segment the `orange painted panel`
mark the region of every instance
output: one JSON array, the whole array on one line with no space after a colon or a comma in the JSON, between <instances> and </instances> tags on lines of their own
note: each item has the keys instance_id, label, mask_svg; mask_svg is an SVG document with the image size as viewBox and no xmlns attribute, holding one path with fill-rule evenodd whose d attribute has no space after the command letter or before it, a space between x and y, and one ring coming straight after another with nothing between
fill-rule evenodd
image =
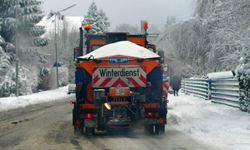
<instances>
[{"instance_id":1,"label":"orange painted panel","mask_svg":"<svg viewBox=\"0 0 250 150\"><path fill-rule=\"evenodd\" d=\"M80 109L101 109L101 106L96 106L93 104L80 104Z\"/></svg>"},{"instance_id":2,"label":"orange painted panel","mask_svg":"<svg viewBox=\"0 0 250 150\"><path fill-rule=\"evenodd\" d=\"M130 104L130 102L110 102L110 105L125 105Z\"/></svg>"},{"instance_id":3,"label":"orange painted panel","mask_svg":"<svg viewBox=\"0 0 250 150\"><path fill-rule=\"evenodd\" d=\"M158 103L153 103L149 104L141 104L146 108L160 108L160 104Z\"/></svg>"},{"instance_id":4,"label":"orange painted panel","mask_svg":"<svg viewBox=\"0 0 250 150\"><path fill-rule=\"evenodd\" d=\"M122 87L124 88L110 88L109 91L109 96L114 97L125 97L130 96L130 88L126 87Z\"/></svg>"},{"instance_id":5,"label":"orange painted panel","mask_svg":"<svg viewBox=\"0 0 250 150\"><path fill-rule=\"evenodd\" d=\"M80 109L99 109L102 107L100 106L96 106L93 104L80 104ZM159 103L153 103L149 104L141 104L146 108L159 108L160 107ZM130 103L131 102L110 102L111 105L126 105Z\"/></svg>"},{"instance_id":6,"label":"orange painted panel","mask_svg":"<svg viewBox=\"0 0 250 150\"><path fill-rule=\"evenodd\" d=\"M146 59L146 60L143 61L145 62L139 63L136 61L129 61L129 63L127 64L109 64L108 61L103 61L100 63L99 64L94 62L93 60L86 60L82 61L83 62L77 65L78 66L84 68L91 76L92 74L92 70L93 66L130 66L134 65L139 66L146 66L146 72L147 74L152 71L152 69L156 67L160 67L162 65L156 60L150 60ZM129 60L133 59L137 59L139 58L129 57ZM104 58L101 59L103 60L108 60L108 57ZM115 56L113 57L119 57L119 55Z\"/></svg>"}]
</instances>

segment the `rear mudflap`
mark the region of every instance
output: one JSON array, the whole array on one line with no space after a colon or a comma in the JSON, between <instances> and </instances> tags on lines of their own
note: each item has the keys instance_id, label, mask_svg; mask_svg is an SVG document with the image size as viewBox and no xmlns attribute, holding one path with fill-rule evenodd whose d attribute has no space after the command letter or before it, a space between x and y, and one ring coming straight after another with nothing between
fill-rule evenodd
<instances>
[{"instance_id":1,"label":"rear mudflap","mask_svg":"<svg viewBox=\"0 0 250 150\"><path fill-rule=\"evenodd\" d=\"M146 117L141 119L141 124L150 125L163 124L167 124L167 120L166 116L168 112L167 109L168 108L147 108L145 109L145 113L148 112L157 112L159 113L159 117L146 118Z\"/></svg>"},{"instance_id":2,"label":"rear mudflap","mask_svg":"<svg viewBox=\"0 0 250 150\"><path fill-rule=\"evenodd\" d=\"M162 118L146 118L142 119L141 123L144 124L150 124L148 125L152 124L150 125L161 124L166 124L166 119Z\"/></svg>"},{"instance_id":3,"label":"rear mudflap","mask_svg":"<svg viewBox=\"0 0 250 150\"><path fill-rule=\"evenodd\" d=\"M98 116L97 118L87 119L89 118L85 118L84 119L83 114L89 113L93 114L97 114L101 113L97 110L89 109L73 109L72 118L73 124L74 126L77 120L78 120L81 126L86 127L98 127Z\"/></svg>"},{"instance_id":4,"label":"rear mudflap","mask_svg":"<svg viewBox=\"0 0 250 150\"><path fill-rule=\"evenodd\" d=\"M84 119L84 123L85 127L89 127L98 128L98 123L97 119Z\"/></svg>"}]
</instances>

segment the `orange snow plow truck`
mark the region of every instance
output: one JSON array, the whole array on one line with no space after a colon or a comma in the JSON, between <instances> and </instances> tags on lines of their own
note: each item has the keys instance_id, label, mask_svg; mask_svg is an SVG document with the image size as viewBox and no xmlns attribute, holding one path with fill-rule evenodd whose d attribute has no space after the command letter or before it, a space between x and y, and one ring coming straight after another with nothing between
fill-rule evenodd
<instances>
[{"instance_id":1,"label":"orange snow plow truck","mask_svg":"<svg viewBox=\"0 0 250 150\"><path fill-rule=\"evenodd\" d=\"M86 34L85 53L83 56L83 42L80 42L79 48L74 49L75 53L76 69L75 75L76 91L76 100L70 103L74 105L73 112L73 124L75 133L83 133L87 135L95 134L95 130L111 132L142 128L148 133L164 133L165 129L167 109L167 98L166 91L163 90L164 86L162 63L164 63L164 52L160 51L156 55L156 45L148 44L147 37L147 22L144 23L145 34L141 35L131 35L124 32L110 32L99 35L92 35L87 33L90 28L89 24L85 25ZM83 41L83 31L80 27L80 41Z\"/></svg>"}]
</instances>

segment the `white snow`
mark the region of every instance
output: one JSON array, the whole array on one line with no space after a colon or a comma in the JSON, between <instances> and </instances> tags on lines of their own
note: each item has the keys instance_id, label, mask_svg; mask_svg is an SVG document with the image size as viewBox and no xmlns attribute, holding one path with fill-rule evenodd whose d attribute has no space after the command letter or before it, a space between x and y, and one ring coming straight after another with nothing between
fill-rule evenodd
<instances>
[{"instance_id":1,"label":"white snow","mask_svg":"<svg viewBox=\"0 0 250 150\"><path fill-rule=\"evenodd\" d=\"M216 79L229 78L233 78L234 76L232 71L223 71L225 72L220 72L208 73L207 75L208 79L212 79L210 80Z\"/></svg>"},{"instance_id":2,"label":"white snow","mask_svg":"<svg viewBox=\"0 0 250 150\"><path fill-rule=\"evenodd\" d=\"M45 91L28 95L16 97L12 97L0 98L0 112L12 109L23 107L30 105L42 103L51 101L55 101L62 98L70 96L66 93L68 92L68 88L67 86L55 90Z\"/></svg>"},{"instance_id":3,"label":"white snow","mask_svg":"<svg viewBox=\"0 0 250 150\"><path fill-rule=\"evenodd\" d=\"M131 42L127 41L122 41L110 44L109 44L97 49L94 51L86 55L80 57L78 58L87 59L92 55L95 59L107 57L120 55L134 57L145 59L148 58L159 58L160 56L141 46L139 46Z\"/></svg>"},{"instance_id":4,"label":"white snow","mask_svg":"<svg viewBox=\"0 0 250 150\"><path fill-rule=\"evenodd\" d=\"M238 108L235 108L224 105L213 103L197 97L194 97L180 93L178 97L175 97L172 95L169 96L168 112L168 123L174 124L175 128L184 132L202 143L207 144L222 150L226 149L229 150L250 150L250 113L240 111Z\"/></svg>"},{"instance_id":5,"label":"white snow","mask_svg":"<svg viewBox=\"0 0 250 150\"><path fill-rule=\"evenodd\" d=\"M200 98L190 96L179 93L179 97L174 97L173 95L169 95L168 112L168 123L173 124L174 128L183 132L200 142L215 148L225 150L223 149L232 150L250 150L250 113L242 112L238 109L223 105L212 103L211 101L207 101ZM54 101L60 98L68 97L67 92L67 87L63 87L56 90L46 91L30 95L17 97L0 98L0 112L33 104L36 104L50 101ZM166 130L165 136L168 135Z\"/></svg>"}]
</instances>

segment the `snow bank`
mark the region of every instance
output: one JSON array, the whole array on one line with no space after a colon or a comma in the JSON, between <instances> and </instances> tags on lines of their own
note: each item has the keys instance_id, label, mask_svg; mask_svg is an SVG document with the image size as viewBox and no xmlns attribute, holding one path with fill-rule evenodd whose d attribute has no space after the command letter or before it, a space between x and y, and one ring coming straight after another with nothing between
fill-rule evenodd
<instances>
[{"instance_id":1,"label":"snow bank","mask_svg":"<svg viewBox=\"0 0 250 150\"><path fill-rule=\"evenodd\" d=\"M92 55L95 59L100 58L108 57L113 56L121 55L133 57L142 58L144 59L149 58L159 58L160 56L141 46L139 46L131 42L127 41L122 41L118 42L106 45L86 55L80 57L78 58L87 59Z\"/></svg>"},{"instance_id":2,"label":"snow bank","mask_svg":"<svg viewBox=\"0 0 250 150\"><path fill-rule=\"evenodd\" d=\"M229 78L233 78L234 76L233 72L231 71L226 71L224 72L220 72L208 73L207 75L208 79L212 79L210 80L216 79Z\"/></svg>"},{"instance_id":3,"label":"snow bank","mask_svg":"<svg viewBox=\"0 0 250 150\"><path fill-rule=\"evenodd\" d=\"M69 96L71 95L67 95L68 90L68 86L67 86L65 87L64 87L54 90L47 91L36 93L30 95L20 96L18 98L16 97L12 97L0 98L0 112L3 111L17 108L24 107L30 105L46 102L52 101Z\"/></svg>"},{"instance_id":4,"label":"snow bank","mask_svg":"<svg viewBox=\"0 0 250 150\"><path fill-rule=\"evenodd\" d=\"M169 96L169 104L168 123L173 124L176 129L184 132L189 135L193 138L202 143L209 145L211 145L211 149L214 148L224 150L224 149L231 150L249 150L250 146L249 142L250 140L250 117L249 113L243 112L236 108L231 107L223 105L212 103L211 101L207 101L200 98L190 96L180 93L178 97L175 97L172 95Z\"/></svg>"}]
</instances>

